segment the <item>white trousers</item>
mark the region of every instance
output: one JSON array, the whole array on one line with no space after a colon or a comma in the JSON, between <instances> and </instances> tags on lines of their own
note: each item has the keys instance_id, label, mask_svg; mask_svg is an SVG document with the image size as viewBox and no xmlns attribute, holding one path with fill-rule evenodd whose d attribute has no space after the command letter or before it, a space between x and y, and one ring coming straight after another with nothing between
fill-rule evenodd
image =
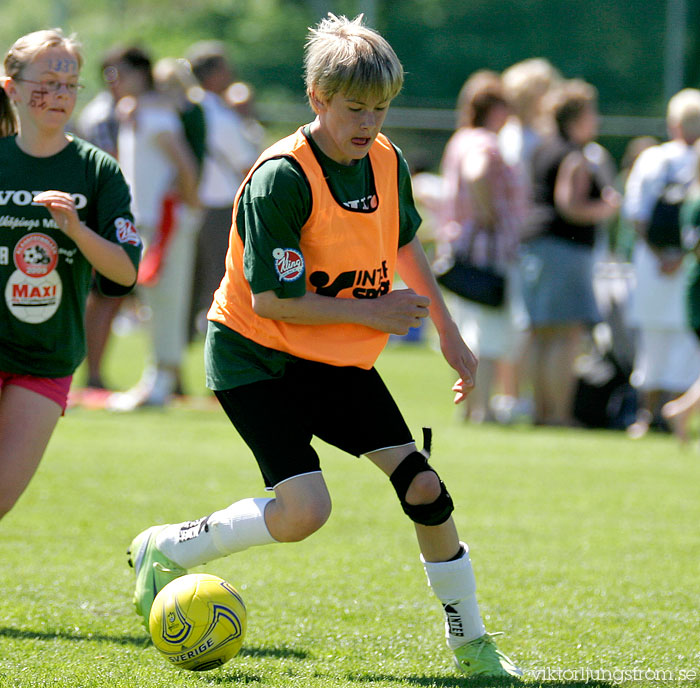
<instances>
[{"instance_id":1,"label":"white trousers","mask_svg":"<svg viewBox=\"0 0 700 688\"><path fill-rule=\"evenodd\" d=\"M177 210L174 233L167 250L158 280L154 286L142 286L141 292L146 303L151 311L151 329L152 363L159 366L178 367L182 362L187 344L187 329L192 287L192 280L197 233L201 223L202 211L181 204ZM146 230L142 232L146 237L154 235Z\"/></svg>"}]
</instances>

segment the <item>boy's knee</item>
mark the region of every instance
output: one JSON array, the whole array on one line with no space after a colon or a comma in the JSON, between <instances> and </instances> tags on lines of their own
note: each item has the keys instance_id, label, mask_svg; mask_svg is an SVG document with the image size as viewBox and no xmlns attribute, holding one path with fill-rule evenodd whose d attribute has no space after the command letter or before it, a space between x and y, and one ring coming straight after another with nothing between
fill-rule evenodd
<instances>
[{"instance_id":1,"label":"boy's knee","mask_svg":"<svg viewBox=\"0 0 700 688\"><path fill-rule=\"evenodd\" d=\"M285 524L284 533L281 533L283 542L298 542L308 537L320 529L327 521L331 512L331 505L329 500L325 502L316 502L300 505L289 511L285 516Z\"/></svg>"},{"instance_id":2,"label":"boy's knee","mask_svg":"<svg viewBox=\"0 0 700 688\"><path fill-rule=\"evenodd\" d=\"M440 496L441 490L440 480L437 474L433 470L419 472L411 482L405 497L406 502L412 505L419 505L432 503Z\"/></svg>"},{"instance_id":3,"label":"boy's knee","mask_svg":"<svg viewBox=\"0 0 700 688\"><path fill-rule=\"evenodd\" d=\"M450 516L454 508L452 500L444 485L435 471L429 464L425 455L419 452L411 452L397 467L391 475L390 479L396 491L404 511L415 523L428 526L435 526L444 523Z\"/></svg>"},{"instance_id":4,"label":"boy's knee","mask_svg":"<svg viewBox=\"0 0 700 688\"><path fill-rule=\"evenodd\" d=\"M417 474L410 484L406 493L406 501L410 504L429 504L435 501L440 495L440 479L435 471L424 471Z\"/></svg>"}]
</instances>

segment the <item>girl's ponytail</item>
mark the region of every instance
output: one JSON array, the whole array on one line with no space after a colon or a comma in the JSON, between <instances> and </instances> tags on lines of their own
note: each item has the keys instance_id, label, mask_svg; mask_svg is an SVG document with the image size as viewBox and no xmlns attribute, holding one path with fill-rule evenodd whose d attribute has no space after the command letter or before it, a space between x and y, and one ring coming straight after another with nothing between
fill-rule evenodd
<instances>
[{"instance_id":1,"label":"girl's ponytail","mask_svg":"<svg viewBox=\"0 0 700 688\"><path fill-rule=\"evenodd\" d=\"M4 88L0 87L0 137L4 137L16 134L17 132L17 122L13 106Z\"/></svg>"}]
</instances>

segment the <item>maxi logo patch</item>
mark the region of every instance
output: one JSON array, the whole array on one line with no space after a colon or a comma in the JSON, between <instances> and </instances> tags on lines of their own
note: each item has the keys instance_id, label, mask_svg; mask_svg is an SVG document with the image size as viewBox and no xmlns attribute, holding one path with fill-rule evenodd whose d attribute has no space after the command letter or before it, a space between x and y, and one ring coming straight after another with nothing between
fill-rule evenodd
<instances>
[{"instance_id":1,"label":"maxi logo patch","mask_svg":"<svg viewBox=\"0 0 700 688\"><path fill-rule=\"evenodd\" d=\"M291 249L275 248L272 253L275 263L275 269L280 279L286 282L290 282L300 278L304 272L304 261L303 257L299 251L295 249Z\"/></svg>"},{"instance_id":2,"label":"maxi logo patch","mask_svg":"<svg viewBox=\"0 0 700 688\"><path fill-rule=\"evenodd\" d=\"M9 311L20 321L33 324L44 322L53 316L58 309L62 298L62 282L58 273L55 269L58 261L58 246L49 236L39 233L31 233L22 238L16 245L13 252L14 263L17 268L8 279L5 290L5 300Z\"/></svg>"}]
</instances>

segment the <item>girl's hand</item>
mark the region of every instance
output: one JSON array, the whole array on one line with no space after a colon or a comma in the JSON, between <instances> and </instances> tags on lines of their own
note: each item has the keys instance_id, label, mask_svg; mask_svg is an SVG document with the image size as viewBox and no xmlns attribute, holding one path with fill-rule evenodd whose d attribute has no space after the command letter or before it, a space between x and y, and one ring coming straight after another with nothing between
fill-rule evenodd
<instances>
[{"instance_id":1,"label":"girl's hand","mask_svg":"<svg viewBox=\"0 0 700 688\"><path fill-rule=\"evenodd\" d=\"M137 271L123 247L101 236L80 221L73 199L69 193L54 190L50 190L41 193L34 197L34 202L46 207L60 230L74 242L83 256L93 267L96 271L105 277L123 286L131 286L136 282Z\"/></svg>"},{"instance_id":2,"label":"girl's hand","mask_svg":"<svg viewBox=\"0 0 700 688\"><path fill-rule=\"evenodd\" d=\"M75 233L79 228L81 223L76 210L72 196L68 193L55 190L50 190L41 193L34 197L33 201L46 207L59 228L70 238L74 238Z\"/></svg>"}]
</instances>

